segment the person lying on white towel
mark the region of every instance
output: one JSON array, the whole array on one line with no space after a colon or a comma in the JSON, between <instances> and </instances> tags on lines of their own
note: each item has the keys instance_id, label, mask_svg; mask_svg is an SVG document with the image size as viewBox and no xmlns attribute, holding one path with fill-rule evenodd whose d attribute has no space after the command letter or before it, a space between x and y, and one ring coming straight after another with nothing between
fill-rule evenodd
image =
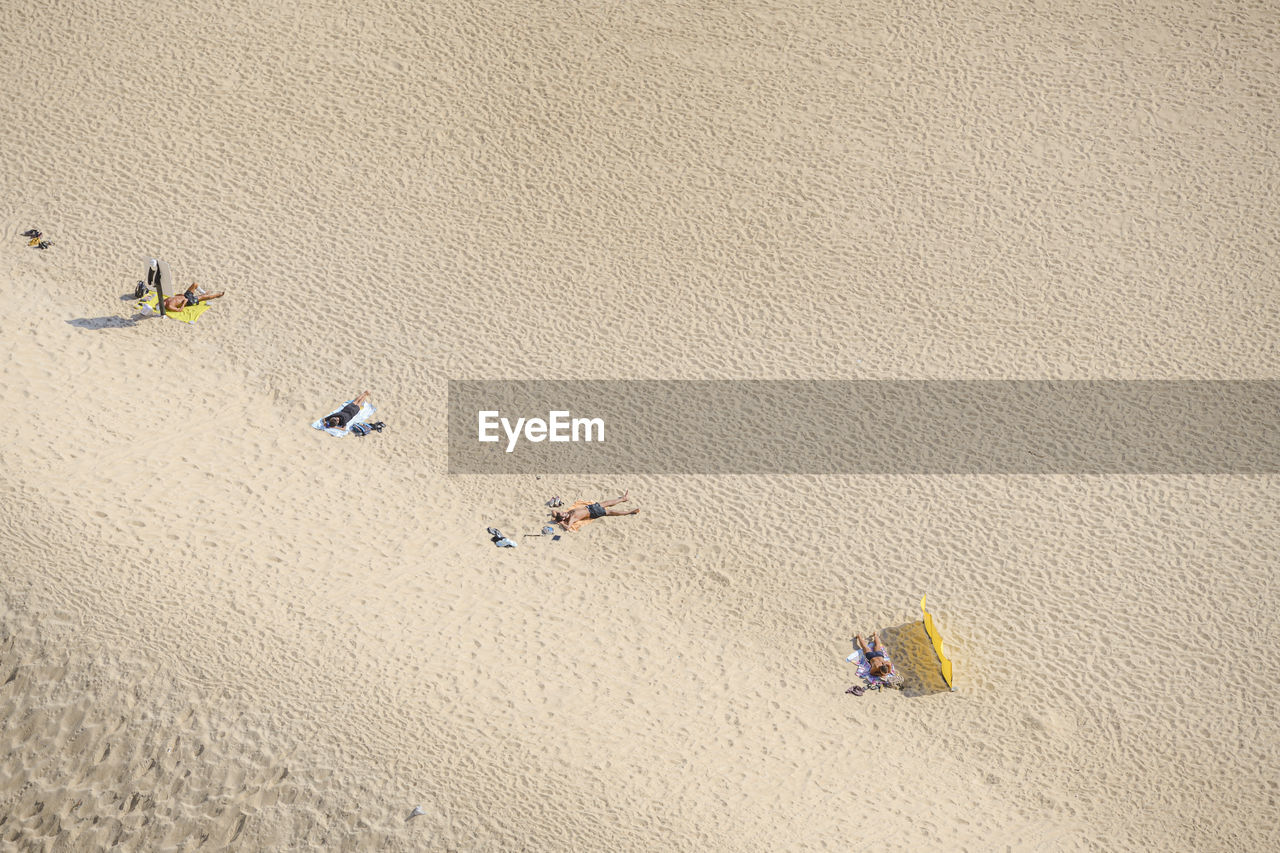
<instances>
[{"instance_id":1,"label":"person lying on white towel","mask_svg":"<svg viewBox=\"0 0 1280 853\"><path fill-rule=\"evenodd\" d=\"M343 408L324 419L323 426L327 428L345 429L347 425L360 411L364 403L370 402L370 391L364 391L351 402L346 404Z\"/></svg>"}]
</instances>

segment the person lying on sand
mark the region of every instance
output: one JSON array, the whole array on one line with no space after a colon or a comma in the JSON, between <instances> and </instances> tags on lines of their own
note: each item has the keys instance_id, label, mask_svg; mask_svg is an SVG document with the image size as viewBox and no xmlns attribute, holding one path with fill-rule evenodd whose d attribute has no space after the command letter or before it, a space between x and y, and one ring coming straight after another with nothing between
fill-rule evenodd
<instances>
[{"instance_id":1,"label":"person lying on sand","mask_svg":"<svg viewBox=\"0 0 1280 853\"><path fill-rule=\"evenodd\" d=\"M879 641L877 633L872 633L869 638L870 642L869 646L860 634L855 637L856 642L863 653L870 667L871 675L884 678L889 676L892 671L892 666L883 644Z\"/></svg>"},{"instance_id":2,"label":"person lying on sand","mask_svg":"<svg viewBox=\"0 0 1280 853\"><path fill-rule=\"evenodd\" d=\"M364 391L353 400L338 411L324 419L324 427L329 428L345 429L347 425L360 411L364 403L369 401L370 391Z\"/></svg>"},{"instance_id":3,"label":"person lying on sand","mask_svg":"<svg viewBox=\"0 0 1280 853\"><path fill-rule=\"evenodd\" d=\"M553 510L551 514L553 519L567 530L574 530L577 524L583 521L608 516L621 516L637 514L640 510L636 508L628 510L612 510L611 507L629 500L629 490L620 497L570 509L565 511Z\"/></svg>"},{"instance_id":4,"label":"person lying on sand","mask_svg":"<svg viewBox=\"0 0 1280 853\"><path fill-rule=\"evenodd\" d=\"M163 303L166 311L177 313L190 306L197 305L204 302L222 297L225 292L219 292L212 294L196 295L198 284L192 283L188 289L182 294L166 298Z\"/></svg>"}]
</instances>

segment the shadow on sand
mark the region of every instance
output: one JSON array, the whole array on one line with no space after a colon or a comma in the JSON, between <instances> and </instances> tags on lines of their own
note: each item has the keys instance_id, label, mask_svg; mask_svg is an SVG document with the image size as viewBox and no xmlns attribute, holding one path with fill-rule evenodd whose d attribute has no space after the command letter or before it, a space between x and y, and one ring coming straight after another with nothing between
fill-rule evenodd
<instances>
[{"instance_id":1,"label":"shadow on sand","mask_svg":"<svg viewBox=\"0 0 1280 853\"><path fill-rule=\"evenodd\" d=\"M924 627L923 621L917 621L879 630L879 638L887 648L896 670L904 678L903 696L918 697L951 692L942 677L939 662Z\"/></svg>"},{"instance_id":2,"label":"shadow on sand","mask_svg":"<svg viewBox=\"0 0 1280 853\"><path fill-rule=\"evenodd\" d=\"M146 319L142 314L131 318L126 318L118 316L106 316L94 318L79 318L65 321L70 325L78 328L96 330L112 328L125 328L135 326L140 319Z\"/></svg>"}]
</instances>

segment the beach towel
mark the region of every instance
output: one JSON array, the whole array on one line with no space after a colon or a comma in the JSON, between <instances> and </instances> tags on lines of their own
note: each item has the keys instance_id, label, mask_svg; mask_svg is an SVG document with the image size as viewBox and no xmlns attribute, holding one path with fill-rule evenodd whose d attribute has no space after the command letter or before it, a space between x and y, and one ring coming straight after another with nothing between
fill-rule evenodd
<instances>
[{"instance_id":1,"label":"beach towel","mask_svg":"<svg viewBox=\"0 0 1280 853\"><path fill-rule=\"evenodd\" d=\"M846 658L846 662L855 663L858 677L862 678L869 689L880 689L886 687L901 689L903 685L901 676L897 674L895 666L890 657L890 674L883 677L872 675L870 665L861 649L856 647L856 640L854 652Z\"/></svg>"},{"instance_id":2,"label":"beach towel","mask_svg":"<svg viewBox=\"0 0 1280 853\"><path fill-rule=\"evenodd\" d=\"M337 409L311 424L314 429L325 431L331 435L339 437L347 435L351 427L356 424L365 422L376 412L376 408L368 402L363 403L360 410L348 423L346 428L325 427L323 422L333 415L340 413L343 407L355 401L350 399L341 405Z\"/></svg>"},{"instance_id":3,"label":"beach towel","mask_svg":"<svg viewBox=\"0 0 1280 853\"><path fill-rule=\"evenodd\" d=\"M588 517L576 520L568 525L562 524L563 527L570 532L575 532L586 524L596 520L592 518ZM585 500L578 500L567 508L566 512L571 512L575 509L590 506L593 502Z\"/></svg>"},{"instance_id":4,"label":"beach towel","mask_svg":"<svg viewBox=\"0 0 1280 853\"><path fill-rule=\"evenodd\" d=\"M188 306L178 312L166 311L166 316L192 325L209 307L209 303L200 303L193 306ZM158 313L157 300L157 294L154 291L135 305L136 310Z\"/></svg>"}]
</instances>

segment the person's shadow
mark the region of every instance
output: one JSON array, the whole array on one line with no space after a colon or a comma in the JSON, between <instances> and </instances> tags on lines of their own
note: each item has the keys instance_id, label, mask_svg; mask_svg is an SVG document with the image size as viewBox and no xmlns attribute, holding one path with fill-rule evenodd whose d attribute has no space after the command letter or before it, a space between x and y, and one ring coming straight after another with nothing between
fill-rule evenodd
<instances>
[{"instance_id":1,"label":"person's shadow","mask_svg":"<svg viewBox=\"0 0 1280 853\"><path fill-rule=\"evenodd\" d=\"M113 328L127 328L136 325L141 315L130 318L126 318L118 316L106 316L94 318L78 318L65 321L70 325L78 328L94 330Z\"/></svg>"},{"instance_id":2,"label":"person's shadow","mask_svg":"<svg viewBox=\"0 0 1280 853\"><path fill-rule=\"evenodd\" d=\"M940 663L925 630L923 621L917 621L879 630L879 638L887 648L896 670L904 680L903 695L909 697L926 696L950 691L941 674Z\"/></svg>"}]
</instances>

